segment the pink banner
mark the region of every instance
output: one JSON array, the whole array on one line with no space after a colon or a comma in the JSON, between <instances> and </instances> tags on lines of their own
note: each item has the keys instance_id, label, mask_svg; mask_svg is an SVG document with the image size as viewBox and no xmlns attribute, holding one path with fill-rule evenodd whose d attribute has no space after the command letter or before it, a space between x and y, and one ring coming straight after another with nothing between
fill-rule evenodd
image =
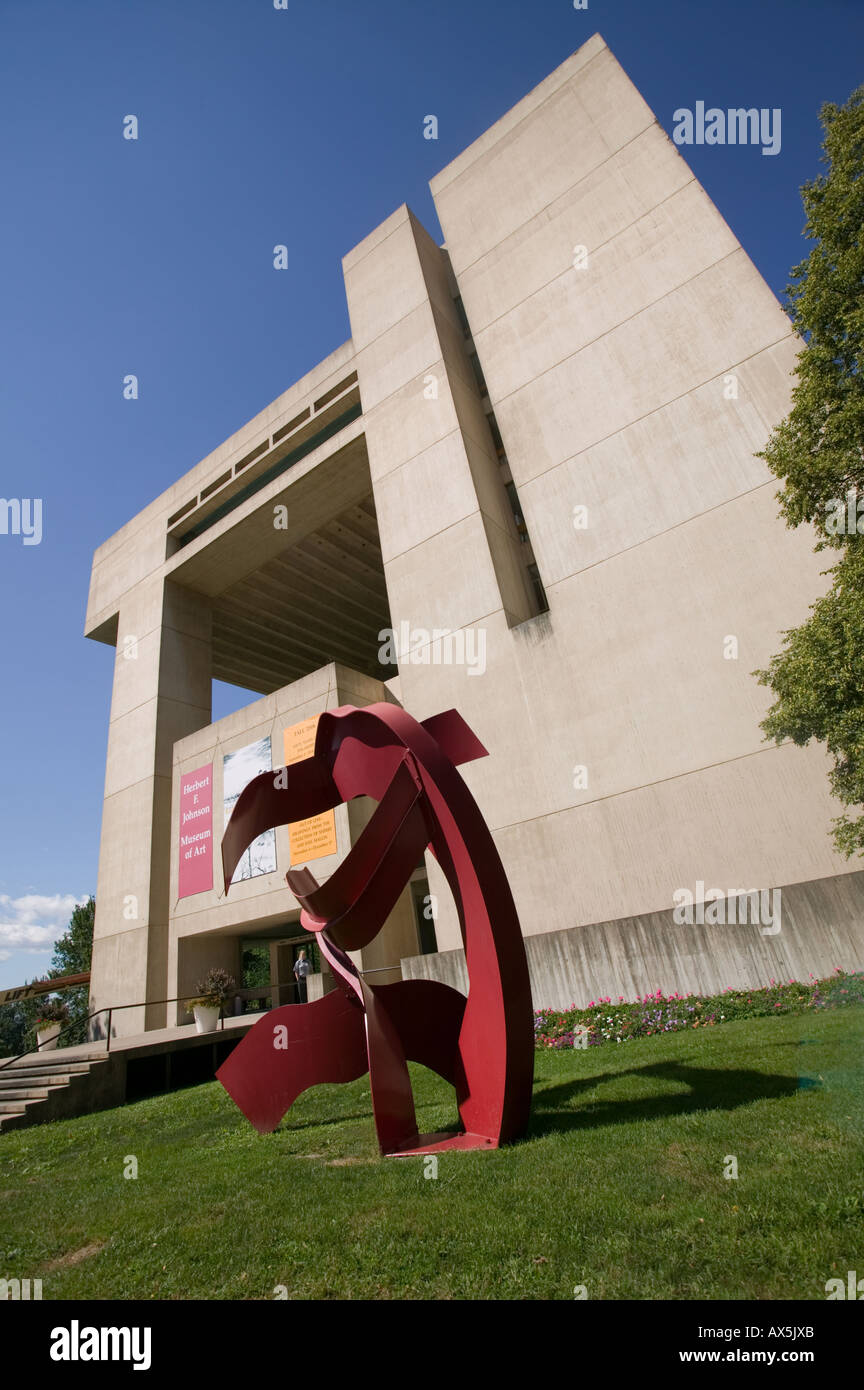
<instances>
[{"instance_id":1,"label":"pink banner","mask_svg":"<svg viewBox=\"0 0 864 1390\"><path fill-rule=\"evenodd\" d=\"M178 886L178 898L211 890L213 886L212 853L212 809L213 767L212 762L190 773L180 775L180 844Z\"/></svg>"}]
</instances>

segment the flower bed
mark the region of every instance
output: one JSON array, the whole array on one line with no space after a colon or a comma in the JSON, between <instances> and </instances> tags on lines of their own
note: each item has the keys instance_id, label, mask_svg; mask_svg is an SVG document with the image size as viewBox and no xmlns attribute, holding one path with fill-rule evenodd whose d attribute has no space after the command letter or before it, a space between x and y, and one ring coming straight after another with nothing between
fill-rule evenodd
<instances>
[{"instance_id":1,"label":"flower bed","mask_svg":"<svg viewBox=\"0 0 864 1390\"><path fill-rule=\"evenodd\" d=\"M689 994L664 995L661 990L634 1001L625 1001L621 995L615 1003L610 997L592 1001L584 1010L573 1006L568 1010L540 1009L534 1013L535 1043L538 1048L567 1048L599 1045L613 1041L617 1043L661 1033L716 1025L726 1021L772 1015L798 1013L864 1002L864 971L848 974L837 968L831 977L818 981L811 975L806 983L793 980L783 984L772 979L765 988L737 990L729 987L720 995L705 997Z\"/></svg>"}]
</instances>

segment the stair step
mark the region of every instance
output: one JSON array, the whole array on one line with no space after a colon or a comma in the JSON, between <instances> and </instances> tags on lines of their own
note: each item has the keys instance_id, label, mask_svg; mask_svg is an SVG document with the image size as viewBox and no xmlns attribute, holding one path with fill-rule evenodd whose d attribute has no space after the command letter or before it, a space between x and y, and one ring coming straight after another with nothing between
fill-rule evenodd
<instances>
[{"instance_id":1,"label":"stair step","mask_svg":"<svg viewBox=\"0 0 864 1390\"><path fill-rule=\"evenodd\" d=\"M20 1084L32 1082L39 1084L53 1084L54 1080L61 1077L64 1081L73 1075L84 1075L86 1072L70 1072L65 1069L41 1070L19 1069L15 1068L0 1072L0 1086L7 1084Z\"/></svg>"},{"instance_id":2,"label":"stair step","mask_svg":"<svg viewBox=\"0 0 864 1390\"><path fill-rule=\"evenodd\" d=\"M50 1098L74 1083L85 1089L88 1080L108 1058L106 1054L74 1059L65 1057L62 1052L43 1059L32 1055L4 1067L0 1058L0 1129L19 1129L46 1118L52 1112L44 1106Z\"/></svg>"},{"instance_id":3,"label":"stair step","mask_svg":"<svg viewBox=\"0 0 864 1390\"><path fill-rule=\"evenodd\" d=\"M79 1076L85 1076L86 1072L76 1072L71 1076L66 1072L54 1072L53 1076L14 1076L6 1077L0 1076L0 1095L11 1086L68 1086L69 1081L77 1081Z\"/></svg>"},{"instance_id":4,"label":"stair step","mask_svg":"<svg viewBox=\"0 0 864 1390\"><path fill-rule=\"evenodd\" d=\"M56 1050L26 1053L16 1058L12 1065L57 1065L72 1061L81 1063L85 1063L103 1058L109 1055L103 1049L92 1053L82 1053L70 1048Z\"/></svg>"},{"instance_id":5,"label":"stair step","mask_svg":"<svg viewBox=\"0 0 864 1390\"><path fill-rule=\"evenodd\" d=\"M63 1072L14 1072L0 1073L0 1090L9 1085L15 1086L22 1085L65 1085L77 1077L86 1076L88 1072L77 1072L73 1073Z\"/></svg>"},{"instance_id":6,"label":"stair step","mask_svg":"<svg viewBox=\"0 0 864 1390\"><path fill-rule=\"evenodd\" d=\"M17 1064L0 1069L0 1080L9 1075L19 1076L30 1075L46 1076L60 1074L66 1075L87 1073L96 1062L97 1058L92 1061L69 1062L46 1065L34 1063Z\"/></svg>"}]
</instances>

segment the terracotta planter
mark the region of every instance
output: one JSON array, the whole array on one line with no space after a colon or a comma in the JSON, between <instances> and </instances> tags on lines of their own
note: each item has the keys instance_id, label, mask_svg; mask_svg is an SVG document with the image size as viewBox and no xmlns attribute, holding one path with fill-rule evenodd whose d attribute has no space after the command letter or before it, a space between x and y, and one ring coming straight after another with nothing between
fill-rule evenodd
<instances>
[{"instance_id":1,"label":"terracotta planter","mask_svg":"<svg viewBox=\"0 0 864 1390\"><path fill-rule=\"evenodd\" d=\"M62 1023L56 1022L37 1030L37 1040L40 1051L52 1050L56 1049L57 1039L62 1029Z\"/></svg>"},{"instance_id":2,"label":"terracotta planter","mask_svg":"<svg viewBox=\"0 0 864 1390\"><path fill-rule=\"evenodd\" d=\"M214 1007L209 1006L195 1005L193 1009L197 1033L201 1034L216 1031L218 1023L220 1010L218 1006Z\"/></svg>"}]
</instances>

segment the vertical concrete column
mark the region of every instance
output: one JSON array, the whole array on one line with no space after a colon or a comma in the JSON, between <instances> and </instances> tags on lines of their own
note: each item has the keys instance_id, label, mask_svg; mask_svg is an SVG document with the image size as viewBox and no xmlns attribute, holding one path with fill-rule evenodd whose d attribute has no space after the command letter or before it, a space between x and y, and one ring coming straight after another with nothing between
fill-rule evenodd
<instances>
[{"instance_id":1,"label":"vertical concrete column","mask_svg":"<svg viewBox=\"0 0 864 1390\"><path fill-rule=\"evenodd\" d=\"M459 635L475 648L533 615L534 604L513 517L453 298L454 286L447 258L404 205L344 258L343 267L364 416L365 431L391 616L398 640L406 629L412 636L437 630ZM430 697L429 667L417 661L400 663L401 699L417 719L439 711L426 705ZM441 946L462 944L455 912L443 882L434 889L440 905L435 931ZM408 955L417 949L410 898L406 893L400 928L391 934L390 943Z\"/></svg>"},{"instance_id":2,"label":"vertical concrete column","mask_svg":"<svg viewBox=\"0 0 864 1390\"><path fill-rule=\"evenodd\" d=\"M107 1006L163 999L175 992L167 979L168 921L169 916L172 759L174 741L211 722L211 617L209 601L159 578L145 580L123 597L119 609L97 889L90 1012ZM125 1009L113 1016L113 1031L120 1036L166 1025L165 1005ZM105 1018L94 1020L96 1036L104 1034Z\"/></svg>"},{"instance_id":3,"label":"vertical concrete column","mask_svg":"<svg viewBox=\"0 0 864 1390\"><path fill-rule=\"evenodd\" d=\"M414 627L461 629L501 613L509 626L525 620L535 611L514 522L453 297L455 287L445 255L404 205L342 260L363 406L367 445L391 611L396 629L404 618Z\"/></svg>"}]
</instances>

